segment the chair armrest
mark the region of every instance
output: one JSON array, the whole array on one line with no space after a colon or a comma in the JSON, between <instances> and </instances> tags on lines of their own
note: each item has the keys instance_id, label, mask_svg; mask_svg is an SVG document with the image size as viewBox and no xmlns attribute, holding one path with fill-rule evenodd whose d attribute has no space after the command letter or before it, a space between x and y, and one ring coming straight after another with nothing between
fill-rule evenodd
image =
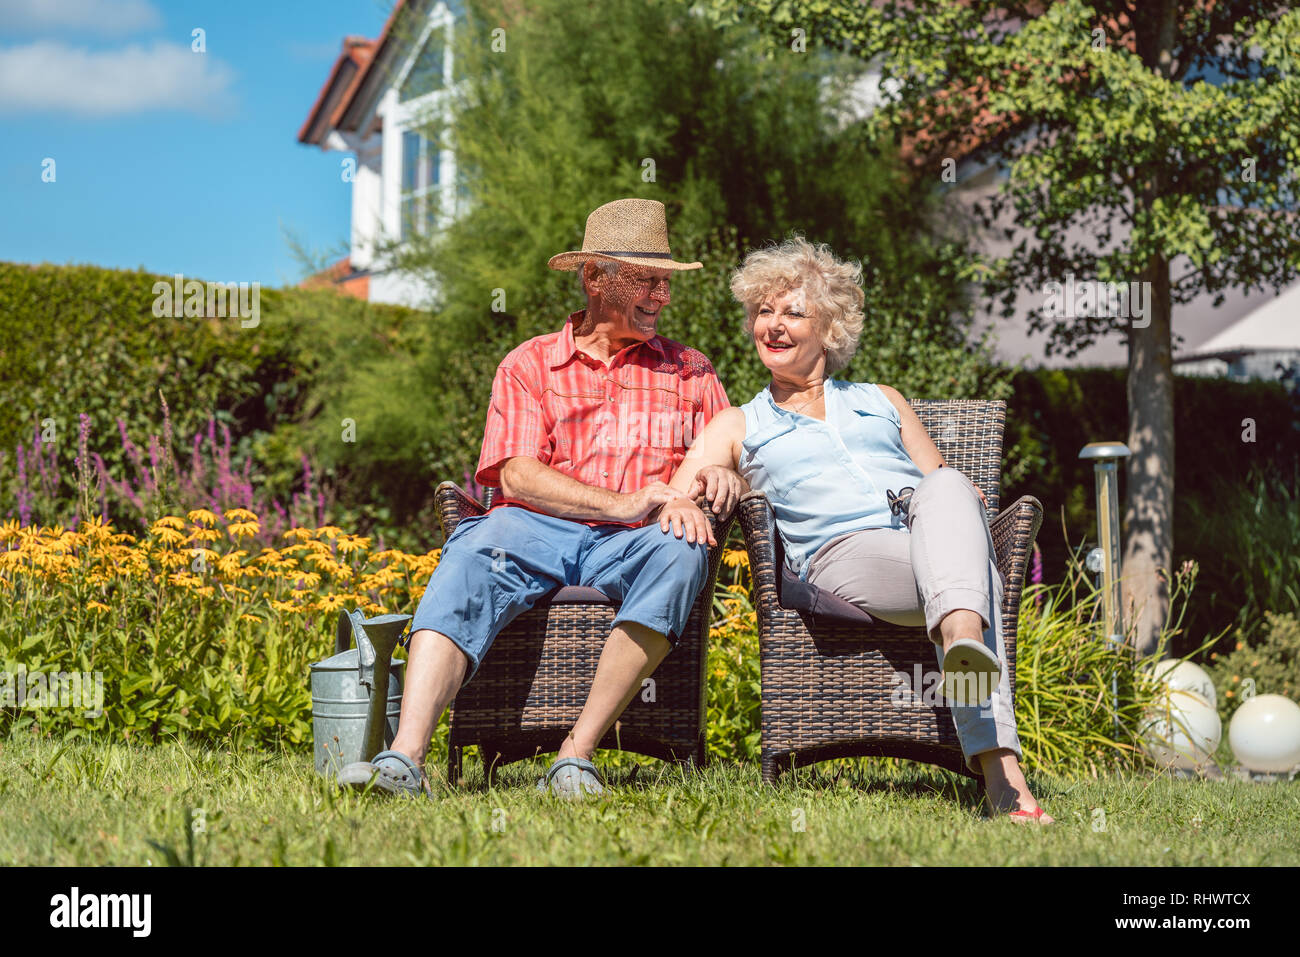
<instances>
[{"instance_id":1,"label":"chair armrest","mask_svg":"<svg viewBox=\"0 0 1300 957\"><path fill-rule=\"evenodd\" d=\"M737 511L750 561L750 569L755 595L755 605L762 614L768 614L779 607L778 564L779 560L774 512L765 494L759 491L751 491L742 497L737 507Z\"/></svg>"},{"instance_id":2,"label":"chair armrest","mask_svg":"<svg viewBox=\"0 0 1300 957\"><path fill-rule=\"evenodd\" d=\"M994 516L989 525L998 567L1008 583L1023 584L1034 540L1043 520L1043 508L1041 502L1033 496L1023 496Z\"/></svg>"},{"instance_id":3,"label":"chair armrest","mask_svg":"<svg viewBox=\"0 0 1300 957\"><path fill-rule=\"evenodd\" d=\"M481 515L486 512L486 508L453 482L445 481L438 485L435 491L435 508L445 539L450 537L461 520L466 517Z\"/></svg>"}]
</instances>

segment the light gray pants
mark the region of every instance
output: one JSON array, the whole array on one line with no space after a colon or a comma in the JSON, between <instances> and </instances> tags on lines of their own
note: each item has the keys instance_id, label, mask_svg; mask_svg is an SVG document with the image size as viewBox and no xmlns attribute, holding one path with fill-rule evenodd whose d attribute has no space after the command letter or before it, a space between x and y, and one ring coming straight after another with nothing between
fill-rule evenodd
<instances>
[{"instance_id":1,"label":"light gray pants","mask_svg":"<svg viewBox=\"0 0 1300 957\"><path fill-rule=\"evenodd\" d=\"M958 470L946 467L930 472L918 485L909 503L910 530L889 528L868 529L837 538L819 550L810 563L807 581L856 605L874 617L901 626L926 626L941 667L943 655L939 624L952 610L965 609L978 613L983 621L983 641L1003 665L999 682L985 706L952 706L954 723L967 764L974 771L981 770L975 756L990 750L1006 747L1022 758L1013 714L1001 619L1003 591L985 510L972 482ZM919 696L924 689L914 686L911 691ZM914 676L905 676L910 685Z\"/></svg>"}]
</instances>

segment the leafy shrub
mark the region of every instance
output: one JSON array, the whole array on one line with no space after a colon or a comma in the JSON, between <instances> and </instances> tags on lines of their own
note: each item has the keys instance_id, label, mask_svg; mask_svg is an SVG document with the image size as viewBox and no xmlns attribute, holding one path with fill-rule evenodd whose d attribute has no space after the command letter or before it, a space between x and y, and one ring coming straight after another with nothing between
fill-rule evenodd
<instances>
[{"instance_id":1,"label":"leafy shrub","mask_svg":"<svg viewBox=\"0 0 1300 957\"><path fill-rule=\"evenodd\" d=\"M1023 593L1016 645L1016 720L1026 768L1045 770L1071 777L1131 766L1145 762L1139 734L1160 695L1160 687L1143 678L1178 633L1197 572L1193 564L1184 567L1175 577L1171 591L1171 613L1154 654L1136 658L1131 644L1113 645L1107 641L1101 614L1101 593L1077 557L1068 564L1066 578L1057 584L1030 584Z\"/></svg>"},{"instance_id":2,"label":"leafy shrub","mask_svg":"<svg viewBox=\"0 0 1300 957\"><path fill-rule=\"evenodd\" d=\"M90 717L83 709L0 708L0 728L38 723L43 729L103 731L153 740L172 732L210 741L236 733L252 744L306 746L312 734L308 665L331 654L335 613L342 607L359 607L371 614L413 607L439 557L372 549L370 541L332 527L291 529L286 546L252 555L246 547L258 533L259 520L251 513L236 509L226 513L227 531L218 528L218 515L203 510L159 519L141 540L90 518L76 530L24 528L11 521L0 528L0 659L4 671L103 673L104 714Z\"/></svg>"},{"instance_id":3,"label":"leafy shrub","mask_svg":"<svg viewBox=\"0 0 1300 957\"><path fill-rule=\"evenodd\" d=\"M1240 639L1231 653L1215 653L1211 655L1208 670L1217 691L1217 703L1220 716L1226 727L1236 709L1249 694L1242 691L1252 683L1255 694L1277 694L1300 701L1300 617L1294 614L1277 614L1270 612L1265 614L1258 638L1253 644Z\"/></svg>"},{"instance_id":4,"label":"leafy shrub","mask_svg":"<svg viewBox=\"0 0 1300 957\"><path fill-rule=\"evenodd\" d=\"M1222 625L1234 625L1247 645L1256 641L1270 613L1300 614L1300 466L1286 476L1278 467L1255 467L1244 480L1218 479L1205 498L1191 498L1184 503L1187 517L1184 546L1190 553L1207 556L1203 569L1206 596L1202 604L1206 618Z\"/></svg>"}]
</instances>

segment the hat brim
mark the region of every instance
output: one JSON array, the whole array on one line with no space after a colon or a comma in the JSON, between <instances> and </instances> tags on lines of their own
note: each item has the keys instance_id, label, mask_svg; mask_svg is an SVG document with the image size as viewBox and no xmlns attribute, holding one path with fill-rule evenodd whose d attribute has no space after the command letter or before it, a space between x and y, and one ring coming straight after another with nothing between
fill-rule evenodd
<instances>
[{"instance_id":1,"label":"hat brim","mask_svg":"<svg viewBox=\"0 0 1300 957\"><path fill-rule=\"evenodd\" d=\"M675 271L700 269L704 265L700 262L684 263L662 258L630 255L626 256L613 256L602 253L578 251L569 251L552 257L548 262L548 266L552 269L563 271L575 271L581 263L587 260L607 261Z\"/></svg>"}]
</instances>

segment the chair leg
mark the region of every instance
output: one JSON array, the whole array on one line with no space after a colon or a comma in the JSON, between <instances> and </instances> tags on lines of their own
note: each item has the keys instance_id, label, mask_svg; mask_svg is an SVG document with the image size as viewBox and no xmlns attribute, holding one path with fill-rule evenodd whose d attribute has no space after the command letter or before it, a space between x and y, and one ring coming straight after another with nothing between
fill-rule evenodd
<instances>
[{"instance_id":1,"label":"chair leg","mask_svg":"<svg viewBox=\"0 0 1300 957\"><path fill-rule=\"evenodd\" d=\"M762 780L764 784L775 785L779 779L780 771L775 753L764 751L761 755L761 760Z\"/></svg>"},{"instance_id":2,"label":"chair leg","mask_svg":"<svg viewBox=\"0 0 1300 957\"><path fill-rule=\"evenodd\" d=\"M695 751L691 758L691 764L694 771L698 772L703 770L707 764L707 753L705 740L705 736L701 733Z\"/></svg>"}]
</instances>

